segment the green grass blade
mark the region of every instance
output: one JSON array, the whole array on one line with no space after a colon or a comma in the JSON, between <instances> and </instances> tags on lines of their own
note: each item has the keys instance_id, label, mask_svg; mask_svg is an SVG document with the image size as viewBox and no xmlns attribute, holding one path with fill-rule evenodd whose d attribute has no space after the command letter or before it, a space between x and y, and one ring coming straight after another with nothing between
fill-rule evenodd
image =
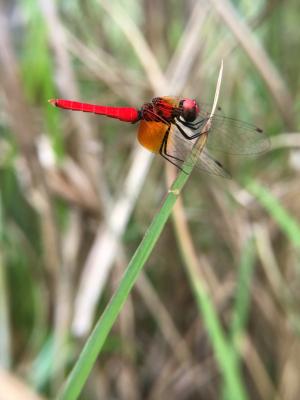
<instances>
[{"instance_id":1,"label":"green grass blade","mask_svg":"<svg viewBox=\"0 0 300 400\"><path fill-rule=\"evenodd\" d=\"M163 228L182 189L188 179L189 175L182 171L174 182L161 208L151 224L143 239L132 258L123 276L119 286L114 295L111 299L85 345L80 356L71 373L58 399L65 400L73 400L77 398L85 383L100 351L111 329L137 278L139 273L145 264L155 244L159 238Z\"/></svg>"},{"instance_id":2,"label":"green grass blade","mask_svg":"<svg viewBox=\"0 0 300 400\"><path fill-rule=\"evenodd\" d=\"M265 208L279 225L290 241L296 248L300 248L300 226L295 220L286 210L274 196L264 187L258 183L254 181L249 181L247 184L247 188L258 200Z\"/></svg>"},{"instance_id":3,"label":"green grass blade","mask_svg":"<svg viewBox=\"0 0 300 400\"><path fill-rule=\"evenodd\" d=\"M247 242L247 243L242 254L241 260L239 268L239 273L236 293L233 314L230 332L230 336L233 343L237 344L240 337L244 332L248 317L249 313L250 302L251 292L250 294L252 281L255 263L255 249L254 244L252 239Z\"/></svg>"},{"instance_id":4,"label":"green grass blade","mask_svg":"<svg viewBox=\"0 0 300 400\"><path fill-rule=\"evenodd\" d=\"M56 91L53 79L54 74L53 69L53 61L49 55L49 50L46 23L43 18L38 0L24 0L22 6L25 14L29 21L28 28L24 37L25 44L22 56L22 72L23 80L28 100L39 107L43 115L46 126L52 141L53 147L58 158L62 157L64 153L64 147L63 136L61 132L58 128L60 119L59 113L54 113L47 101ZM32 74L33 64L34 59L34 72Z\"/></svg>"},{"instance_id":5,"label":"green grass blade","mask_svg":"<svg viewBox=\"0 0 300 400\"><path fill-rule=\"evenodd\" d=\"M192 266L187 268L190 281L193 290L200 315L203 320L209 336L214 353L225 382L231 400L244 400L248 399L242 380L238 364L236 360L235 354L230 341L226 336L219 320L218 314L204 284L199 277L196 269Z\"/></svg>"},{"instance_id":6,"label":"green grass blade","mask_svg":"<svg viewBox=\"0 0 300 400\"><path fill-rule=\"evenodd\" d=\"M230 338L235 359L239 367L240 358L239 353L240 340L245 330L248 318L251 298L251 283L252 281L255 263L255 249L253 239L250 239L243 250L240 265L239 265L237 285L230 332ZM230 400L232 397L230 389L225 382L223 399Z\"/></svg>"},{"instance_id":7,"label":"green grass blade","mask_svg":"<svg viewBox=\"0 0 300 400\"><path fill-rule=\"evenodd\" d=\"M7 267L5 262L5 258L3 252L5 238L4 225L4 220L2 198L2 194L0 191L0 362L2 367L9 368L11 361L11 347L10 334L9 299L9 295L7 277Z\"/></svg>"}]
</instances>

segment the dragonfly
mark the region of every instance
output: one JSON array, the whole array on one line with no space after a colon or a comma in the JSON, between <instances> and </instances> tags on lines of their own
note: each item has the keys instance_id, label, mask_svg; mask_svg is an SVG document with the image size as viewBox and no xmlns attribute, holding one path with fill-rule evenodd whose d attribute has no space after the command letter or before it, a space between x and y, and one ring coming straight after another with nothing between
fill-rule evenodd
<instances>
[{"instance_id":1,"label":"dragonfly","mask_svg":"<svg viewBox=\"0 0 300 400\"><path fill-rule=\"evenodd\" d=\"M48 100L52 105L64 109L98 114L130 123L139 123L137 137L140 144L151 152L158 154L184 172L188 161L201 171L226 178L231 178L231 175L215 157L215 153L219 152L236 155L243 155L247 156L263 153L269 149L270 142L263 130L251 124L232 118L224 116L219 106L211 117L210 112L210 105L202 104L193 99L167 96L153 98L150 102L145 103L139 108L106 106L62 99L54 99ZM207 134L205 146L201 152L192 152L202 134Z\"/></svg>"}]
</instances>

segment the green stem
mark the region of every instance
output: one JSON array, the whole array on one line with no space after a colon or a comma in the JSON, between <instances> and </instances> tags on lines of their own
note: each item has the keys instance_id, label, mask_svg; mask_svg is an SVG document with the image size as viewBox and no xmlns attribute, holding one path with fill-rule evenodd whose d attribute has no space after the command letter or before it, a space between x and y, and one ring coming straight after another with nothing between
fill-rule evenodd
<instances>
[{"instance_id":1,"label":"green stem","mask_svg":"<svg viewBox=\"0 0 300 400\"><path fill-rule=\"evenodd\" d=\"M73 400L77 398L81 391L86 381L100 351L108 335L140 272L148 258L161 233L164 226L171 213L173 207L182 189L189 178L189 174L181 172L174 182L161 208L152 222L142 241L133 256L122 278L118 288L108 304L86 343L79 358L69 376L58 398L62 400Z\"/></svg>"}]
</instances>

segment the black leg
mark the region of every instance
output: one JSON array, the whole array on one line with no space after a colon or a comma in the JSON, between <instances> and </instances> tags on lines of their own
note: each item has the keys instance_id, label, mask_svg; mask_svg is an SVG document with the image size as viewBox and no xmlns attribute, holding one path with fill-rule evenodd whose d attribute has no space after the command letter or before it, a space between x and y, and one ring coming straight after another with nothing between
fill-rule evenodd
<instances>
[{"instance_id":1,"label":"black leg","mask_svg":"<svg viewBox=\"0 0 300 400\"><path fill-rule=\"evenodd\" d=\"M165 156L172 158L178 161L182 162L185 161L181 159L170 154L168 154L167 149L168 139L169 137L170 127L169 127L164 136L163 142L162 145L162 150Z\"/></svg>"},{"instance_id":2,"label":"black leg","mask_svg":"<svg viewBox=\"0 0 300 400\"><path fill-rule=\"evenodd\" d=\"M189 122L187 122L180 117L177 119L183 124L188 127L192 129L197 129L207 121L207 120L208 119L204 118L199 121L195 123Z\"/></svg>"},{"instance_id":3,"label":"black leg","mask_svg":"<svg viewBox=\"0 0 300 400\"><path fill-rule=\"evenodd\" d=\"M174 123L180 132L184 137L185 138L188 140L192 140L196 138L202 136L200 135L207 132L205 132L199 131L195 134L191 136L187 135L185 131L175 122L176 123Z\"/></svg>"},{"instance_id":4,"label":"black leg","mask_svg":"<svg viewBox=\"0 0 300 400\"><path fill-rule=\"evenodd\" d=\"M181 167L180 165L176 164L176 162L172 160L172 159L176 160L180 162L182 162L184 161L180 159L167 153L167 143L171 126L170 124L164 136L159 152L160 155L179 169L186 173Z\"/></svg>"}]
</instances>

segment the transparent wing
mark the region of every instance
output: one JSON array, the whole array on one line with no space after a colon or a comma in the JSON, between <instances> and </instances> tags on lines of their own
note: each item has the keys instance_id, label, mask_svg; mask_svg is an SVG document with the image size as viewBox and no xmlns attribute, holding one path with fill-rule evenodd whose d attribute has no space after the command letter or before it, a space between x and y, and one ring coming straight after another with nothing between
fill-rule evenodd
<instances>
[{"instance_id":1,"label":"transparent wing","mask_svg":"<svg viewBox=\"0 0 300 400\"><path fill-rule=\"evenodd\" d=\"M189 156L190 158L189 163L195 163L195 167L202 172L205 172L209 174L220 176L230 179L231 177L230 173L227 171L225 169L219 161L214 159L208 152L205 147L201 153L195 150L194 146L198 139L188 140L184 138L179 130L176 126L172 124L168 138L166 148L166 153L165 155L169 160L180 168L184 168L183 164L184 164ZM190 135L192 134L185 126L184 128L186 133Z\"/></svg>"},{"instance_id":2,"label":"transparent wing","mask_svg":"<svg viewBox=\"0 0 300 400\"><path fill-rule=\"evenodd\" d=\"M230 179L232 178L231 174L227 171L219 161L215 159L208 153L206 149L204 149L201 153L196 162L196 167L200 170L214 175L221 176L225 178Z\"/></svg>"},{"instance_id":3,"label":"transparent wing","mask_svg":"<svg viewBox=\"0 0 300 400\"><path fill-rule=\"evenodd\" d=\"M214 115L212 119L212 125L210 134L208 136L208 140L207 147L219 151L223 151L231 154L242 155L249 155L262 153L268 150L270 146L270 141L262 130L250 124L230 118Z\"/></svg>"},{"instance_id":4,"label":"transparent wing","mask_svg":"<svg viewBox=\"0 0 300 400\"><path fill-rule=\"evenodd\" d=\"M262 153L266 151L270 148L270 141L264 132L259 128L254 125L232 118L224 116L220 108L219 108L212 117L210 131L208 136L207 147L209 149L237 155L252 155ZM200 111L199 116L191 128L195 133L197 129L201 130L207 120L209 113L209 106L200 106Z\"/></svg>"}]
</instances>

